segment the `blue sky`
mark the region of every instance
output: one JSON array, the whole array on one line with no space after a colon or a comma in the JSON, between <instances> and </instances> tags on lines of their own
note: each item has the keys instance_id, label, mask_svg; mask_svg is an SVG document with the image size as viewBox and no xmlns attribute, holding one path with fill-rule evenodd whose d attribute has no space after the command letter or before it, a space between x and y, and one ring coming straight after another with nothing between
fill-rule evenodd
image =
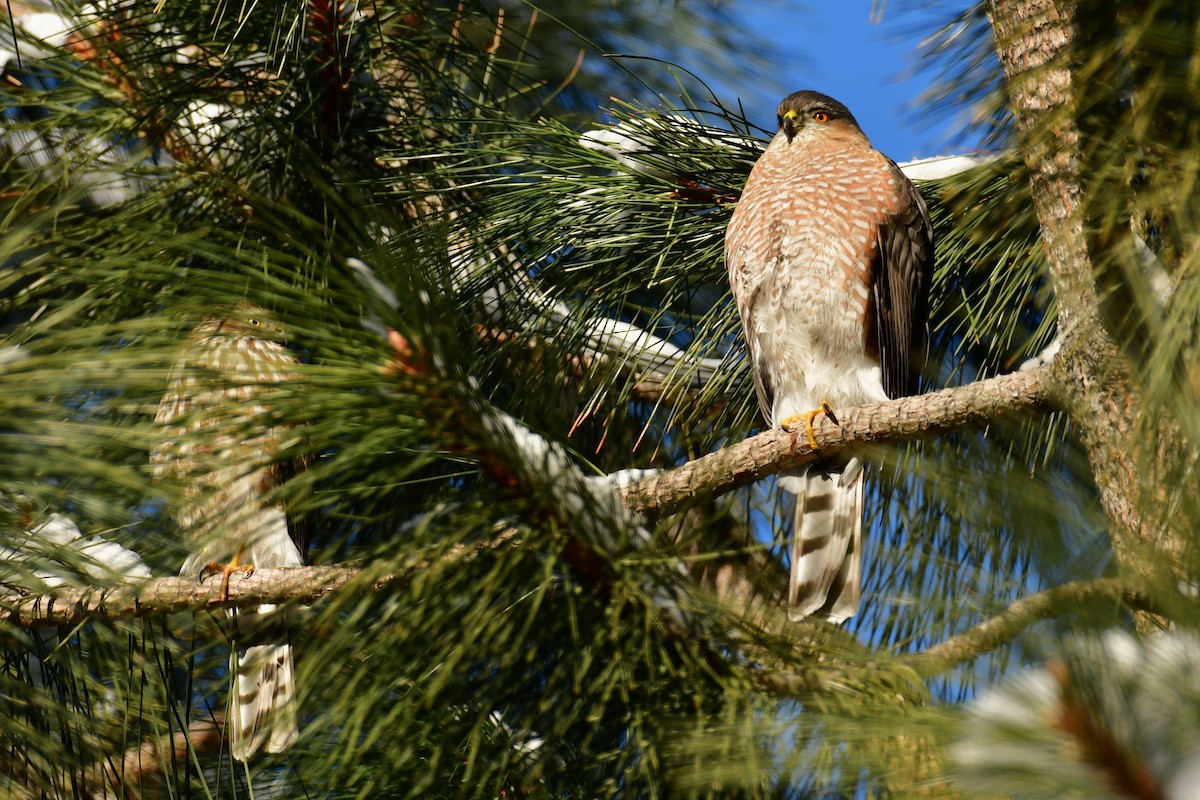
<instances>
[{"instance_id":1,"label":"blue sky","mask_svg":"<svg viewBox=\"0 0 1200 800\"><path fill-rule=\"evenodd\" d=\"M930 74L917 70L917 46L922 36L932 32L947 13L943 2L939 13L918 8L915 3L888 2L878 23L871 20L872 0L798 2L794 0L743 0L733 7L738 18L775 47L774 80L760 85L721 89L727 102L741 99L750 118L760 126L773 129L775 107L782 96L799 89L813 89L829 94L848 106L876 147L897 161L963 151L964 145L948 145L956 132L951 121L939 116L933 122L920 118L918 99L929 84ZM695 71L720 87L718 76L705 75L702 68Z\"/></svg>"}]
</instances>

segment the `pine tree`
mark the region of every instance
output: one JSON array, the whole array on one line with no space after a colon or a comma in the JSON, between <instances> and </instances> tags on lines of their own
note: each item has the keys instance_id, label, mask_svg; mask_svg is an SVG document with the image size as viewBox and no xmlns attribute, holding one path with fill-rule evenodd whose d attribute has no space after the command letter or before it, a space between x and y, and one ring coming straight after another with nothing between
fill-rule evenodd
<instances>
[{"instance_id":1,"label":"pine tree","mask_svg":"<svg viewBox=\"0 0 1200 800\"><path fill-rule=\"evenodd\" d=\"M571 17L418 3L386 10L318 0L302 4L114 3L64 11L57 31L14 4L4 88L0 377L0 580L6 588L0 625L0 780L10 796L795 796L981 793L1187 797L1197 707L1186 677L1195 607L1195 256L1193 222L1196 13L1165 2L993 1L961 13L928 39L931 65L948 69L933 107L968 108L997 154L920 181L939 233L929 394L851 410L817 426L818 454L785 432L761 430L722 260L723 230L765 133L679 71L672 100L640 105L619 95L658 68L631 59L609 81L561 56L563 41L618 41L620 13L605 3L580 5ZM248 301L269 309L301 362L295 379L272 387L269 415L293 435L273 458L289 476L268 494L306 528L307 567L233 576L226 600L217 581L176 574L187 553L170 509L186 498L185 476L155 476L149 456L168 436L153 414L197 321ZM780 601L790 516L772 474L854 446L872 462L864 612L844 630L818 622L788 623ZM286 636L296 651L301 738L285 752L232 760L225 726L231 646ZM267 602L284 607L256 632L221 611ZM734 66L736 14L721 13L716 43ZM681 6L677 46L707 18ZM590 115L598 85L615 87L599 121Z\"/></svg>"}]
</instances>

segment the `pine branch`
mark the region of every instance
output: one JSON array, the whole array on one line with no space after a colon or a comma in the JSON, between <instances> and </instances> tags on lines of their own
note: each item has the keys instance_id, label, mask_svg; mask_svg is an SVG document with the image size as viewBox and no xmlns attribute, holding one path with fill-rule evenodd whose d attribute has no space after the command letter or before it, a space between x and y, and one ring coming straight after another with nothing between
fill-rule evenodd
<instances>
[{"instance_id":1,"label":"pine branch","mask_svg":"<svg viewBox=\"0 0 1200 800\"><path fill-rule=\"evenodd\" d=\"M836 409L839 425L821 416L813 428L819 451L812 450L803 431L770 430L629 487L622 492L625 503L633 510L650 515L671 515L702 497L719 496L771 474L833 455L855 444L908 441L962 429L981 427L1007 417L1044 411L1051 407L1046 368L1017 372L934 393L845 409Z\"/></svg>"},{"instance_id":2,"label":"pine branch","mask_svg":"<svg viewBox=\"0 0 1200 800\"><path fill-rule=\"evenodd\" d=\"M228 600L221 599L218 581L202 583L188 577L169 577L148 581L139 588L62 588L44 596L9 597L8 621L22 627L79 624L89 619L118 619L271 603L311 603L365 574L363 567L307 567L292 569L262 569L230 584ZM858 443L901 441L984 425L1009 416L1046 410L1048 404L1044 377L1050 373L1045 368L1019 372L936 393L838 411L840 426L825 420L814 429L822 458ZM620 492L628 509L658 515L673 514L701 497L718 496L764 476L816 459L802 432L771 430L671 471L651 477ZM402 581L429 564L430 555L416 552L401 569L372 577L375 589ZM520 544L507 533L481 546L459 545L433 557L447 559L471 558L488 548ZM736 593L730 599L748 600Z\"/></svg>"},{"instance_id":3,"label":"pine branch","mask_svg":"<svg viewBox=\"0 0 1200 800\"><path fill-rule=\"evenodd\" d=\"M0 595L0 608L4 609L9 623L22 627L71 626L97 620L111 620L159 616L172 613L249 607L264 604L313 603L360 578L369 579L373 591L401 582L428 568L432 562L468 561L487 551L520 544L512 531L508 530L485 542L471 546L456 544L433 553L414 552L396 569L372 575L369 567L358 566L312 566L296 568L264 568L236 576L229 584L226 598L221 597L221 581L217 575L203 582L193 578L173 576L104 587L61 587L42 595Z\"/></svg>"},{"instance_id":4,"label":"pine branch","mask_svg":"<svg viewBox=\"0 0 1200 800\"><path fill-rule=\"evenodd\" d=\"M494 548L522 546L514 531L506 531L488 542L410 554L398 569L355 566L263 569L230 582L227 599L222 599L219 579L201 583L189 577L160 578L137 587L60 589L47 596L20 598L6 604L11 623L24 627L52 625L70 626L100 619L113 620L265 604L312 603L351 584L356 592L373 591L408 581L437 562L472 559ZM832 641L828 637L844 635L823 625L788 626L783 615L771 612L771 589L743 580L728 580L716 586L716 594L749 637L745 645L760 667L751 676L763 691L782 697L842 697L871 654L851 639ZM1040 412L1048 406L1045 390L1049 368L1042 367L928 395L839 411L840 427L826 422L815 430L822 457L856 443L898 441L987 424L1007 416ZM699 493L721 494L758 477L814 459L803 433L770 431L625 490L626 507L666 515L694 502ZM1017 633L1021 627L1052 612L1056 595L1075 591L1070 585L1052 594L1019 601L999 619L934 649L913 664L903 659L892 665L873 663L876 680L889 687L886 696L901 703L922 702L924 689L917 676L966 656L967 649L994 647ZM760 633L789 640L792 659L783 664L755 643ZM796 669L796 664L821 662L820 670ZM665 611L667 630L682 631ZM702 629L688 633L711 641Z\"/></svg>"},{"instance_id":5,"label":"pine branch","mask_svg":"<svg viewBox=\"0 0 1200 800\"><path fill-rule=\"evenodd\" d=\"M363 572L359 567L258 568L253 574L236 576L229 585L228 600L221 599L220 579L212 579L202 582L190 577L167 577L152 579L138 585L123 585L108 587L61 587L45 595L23 596L13 593L0 599L9 623L21 627L72 626L92 621L151 617L180 612L238 608L266 603L311 603L335 591ZM402 578L400 574L381 576L374 585L379 588Z\"/></svg>"},{"instance_id":6,"label":"pine branch","mask_svg":"<svg viewBox=\"0 0 1200 800\"><path fill-rule=\"evenodd\" d=\"M1147 598L1127 582L1117 578L1105 578L1092 581L1075 582L1053 587L1037 594L1016 600L999 614L958 635L904 659L907 664L922 674L937 674L958 663L968 661L1011 641L1022 631L1034 623L1051 617L1067 608L1106 602L1121 603L1137 609L1147 609L1149 605Z\"/></svg>"},{"instance_id":7,"label":"pine branch","mask_svg":"<svg viewBox=\"0 0 1200 800\"><path fill-rule=\"evenodd\" d=\"M1094 325L1098 312L1098 299L1084 229L1081 134L1071 115L1076 106L1075 83L1071 62L1078 34L1075 4L1043 0L992 0L991 11L998 53L1008 79L1008 90L1022 138L1022 151L1030 171L1031 187L1059 306L1060 333Z\"/></svg>"}]
</instances>

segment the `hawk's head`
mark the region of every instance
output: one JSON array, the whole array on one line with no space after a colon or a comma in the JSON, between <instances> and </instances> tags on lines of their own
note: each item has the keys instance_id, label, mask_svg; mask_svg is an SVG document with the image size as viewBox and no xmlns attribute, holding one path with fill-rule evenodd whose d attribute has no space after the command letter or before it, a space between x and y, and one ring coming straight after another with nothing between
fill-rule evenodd
<instances>
[{"instance_id":1,"label":"hawk's head","mask_svg":"<svg viewBox=\"0 0 1200 800\"><path fill-rule=\"evenodd\" d=\"M270 310L248 302L241 302L231 308L222 316L204 318L193 333L203 337L218 336L234 338L249 338L280 342L284 342L286 338L282 328Z\"/></svg>"},{"instance_id":2,"label":"hawk's head","mask_svg":"<svg viewBox=\"0 0 1200 800\"><path fill-rule=\"evenodd\" d=\"M784 133L790 144L798 135L805 139L823 135L826 131L844 130L848 128L861 135L861 128L847 107L829 96L810 90L803 90L791 94L782 101L777 110L778 129Z\"/></svg>"}]
</instances>

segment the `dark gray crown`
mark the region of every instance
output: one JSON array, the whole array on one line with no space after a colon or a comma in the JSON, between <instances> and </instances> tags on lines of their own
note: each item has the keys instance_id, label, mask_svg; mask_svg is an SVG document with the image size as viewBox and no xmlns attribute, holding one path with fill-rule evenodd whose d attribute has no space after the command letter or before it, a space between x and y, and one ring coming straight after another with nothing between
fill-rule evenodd
<instances>
[{"instance_id":1,"label":"dark gray crown","mask_svg":"<svg viewBox=\"0 0 1200 800\"><path fill-rule=\"evenodd\" d=\"M828 114L831 120L844 119L852 123L855 127L859 127L853 115L845 105L827 95L811 90L803 90L792 93L780 102L777 112L777 118L780 122L787 111L795 111L801 118L805 118L817 111L823 111Z\"/></svg>"}]
</instances>

